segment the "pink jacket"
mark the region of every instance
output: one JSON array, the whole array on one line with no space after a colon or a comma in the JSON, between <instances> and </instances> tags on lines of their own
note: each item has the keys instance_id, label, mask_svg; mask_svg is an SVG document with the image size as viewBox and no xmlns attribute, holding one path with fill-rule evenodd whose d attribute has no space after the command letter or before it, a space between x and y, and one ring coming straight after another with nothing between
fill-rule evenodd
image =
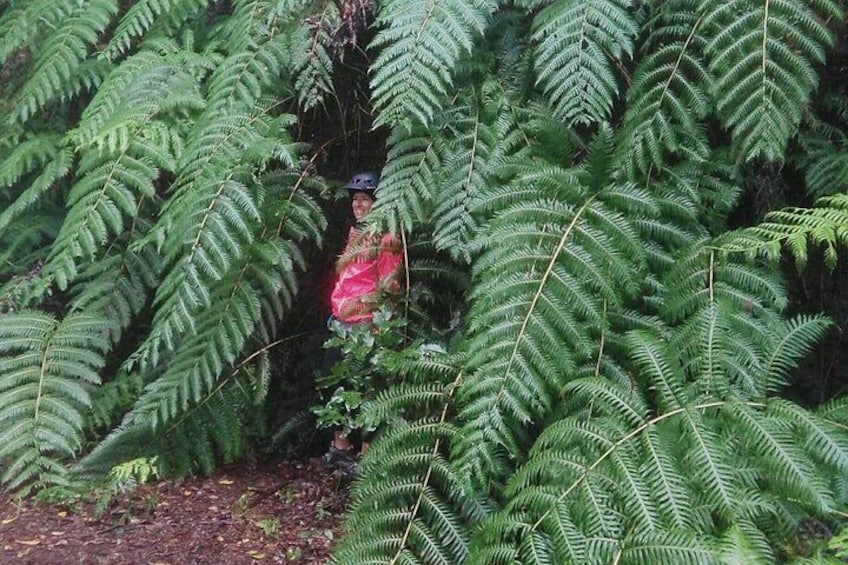
<instances>
[{"instance_id":1,"label":"pink jacket","mask_svg":"<svg viewBox=\"0 0 848 565\"><path fill-rule=\"evenodd\" d=\"M336 264L336 277L330 300L332 314L338 320L348 323L354 323L371 320L374 311L380 308L380 292L397 292L400 288L400 276L402 260L402 246L390 233L379 236L370 236L359 234L351 227L345 248Z\"/></svg>"}]
</instances>

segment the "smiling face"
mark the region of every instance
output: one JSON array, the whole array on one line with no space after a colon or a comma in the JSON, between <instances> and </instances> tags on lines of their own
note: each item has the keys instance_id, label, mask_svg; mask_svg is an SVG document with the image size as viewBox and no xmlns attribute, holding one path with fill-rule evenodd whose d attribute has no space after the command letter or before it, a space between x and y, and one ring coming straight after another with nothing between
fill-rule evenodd
<instances>
[{"instance_id":1,"label":"smiling face","mask_svg":"<svg viewBox=\"0 0 848 565\"><path fill-rule=\"evenodd\" d=\"M370 211L375 200L369 195L363 192L355 192L351 198L351 204L354 217L357 222L361 221Z\"/></svg>"}]
</instances>

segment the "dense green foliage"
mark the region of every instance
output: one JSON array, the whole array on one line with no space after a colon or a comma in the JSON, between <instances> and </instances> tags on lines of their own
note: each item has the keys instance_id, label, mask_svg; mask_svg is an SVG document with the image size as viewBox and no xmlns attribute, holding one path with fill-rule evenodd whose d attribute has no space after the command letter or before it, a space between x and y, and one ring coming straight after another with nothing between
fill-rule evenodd
<instances>
[{"instance_id":1,"label":"dense green foliage","mask_svg":"<svg viewBox=\"0 0 848 565\"><path fill-rule=\"evenodd\" d=\"M784 392L832 322L816 312L799 314L776 261L787 248L801 267L818 260L835 269L846 241L848 105L836 38L844 29L843 5L834 0L426 0L172 0L0 0L0 465L3 487L24 490L101 477L127 461L154 461L161 476L207 471L272 439L273 410L294 408L285 430L309 409L297 360L284 361L308 291L301 278L329 226L332 178L350 173L348 138L387 140L367 164L386 158L374 221L402 235L409 263L403 348L377 350L373 363L395 383L366 406L364 418L387 422L362 463L338 563L774 563L802 519L826 519L845 505L848 446L845 399L810 408L793 402ZM777 184L794 208L778 209ZM765 221L734 232L758 213Z\"/></svg>"}]
</instances>

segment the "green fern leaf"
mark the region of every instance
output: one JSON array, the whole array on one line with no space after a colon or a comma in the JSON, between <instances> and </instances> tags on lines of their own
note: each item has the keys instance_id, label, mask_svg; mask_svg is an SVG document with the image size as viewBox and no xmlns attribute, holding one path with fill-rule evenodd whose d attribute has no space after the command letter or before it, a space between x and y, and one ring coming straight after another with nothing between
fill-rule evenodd
<instances>
[{"instance_id":1,"label":"green fern leaf","mask_svg":"<svg viewBox=\"0 0 848 565\"><path fill-rule=\"evenodd\" d=\"M154 182L159 178L159 171L152 163L143 157L137 158L137 154L144 155L144 141L133 141L122 151L104 154L97 150L92 151L81 161L79 171L81 178L70 191L66 205L69 209L62 228L52 249L45 269L46 275L54 278L59 288L66 289L78 274L80 260L93 261L109 240L122 234L125 229L125 219L133 219L138 213L141 200L153 198L155 194Z\"/></svg>"},{"instance_id":2,"label":"green fern leaf","mask_svg":"<svg viewBox=\"0 0 848 565\"><path fill-rule=\"evenodd\" d=\"M620 555L620 562L634 564L653 563L702 564L716 563L716 554L691 534L681 533L666 533L658 535L636 535L623 540Z\"/></svg>"},{"instance_id":3,"label":"green fern leaf","mask_svg":"<svg viewBox=\"0 0 848 565\"><path fill-rule=\"evenodd\" d=\"M135 421L156 428L175 419L215 388L219 380L228 373L262 320L266 320L265 335L273 335L273 329L290 305L296 289L295 268L305 268L303 257L295 242L307 241L310 235L318 239L323 231L323 216L319 206L309 196L297 193L297 185L286 185L288 201L284 200L275 192L283 187L267 180L275 201L282 202L266 211L265 225L252 244L245 247L243 256L229 268L226 274L210 285L210 307L192 311L190 319L197 329L176 340L176 347L168 347L169 361L166 371L147 386L132 412Z\"/></svg>"},{"instance_id":4,"label":"green fern leaf","mask_svg":"<svg viewBox=\"0 0 848 565\"><path fill-rule=\"evenodd\" d=\"M121 372L114 378L91 392L91 412L89 416L88 424L90 431L99 431L111 429L119 424L120 420L130 409L141 393L145 384L139 373L125 373Z\"/></svg>"},{"instance_id":5,"label":"green fern leaf","mask_svg":"<svg viewBox=\"0 0 848 565\"><path fill-rule=\"evenodd\" d=\"M0 167L0 186L7 187L13 186L27 175L43 167L48 163L56 159L60 151L61 136L55 135L35 135L22 140L15 140L13 150L4 158Z\"/></svg>"},{"instance_id":6,"label":"green fern leaf","mask_svg":"<svg viewBox=\"0 0 848 565\"><path fill-rule=\"evenodd\" d=\"M241 262L245 248L255 240L264 190L252 184L248 168L254 158L248 155L259 144L263 150L256 153L257 158L264 160L280 155L290 162L294 162L297 149L265 116L266 106L259 106L250 113L237 111L226 117L218 115L212 122L201 125L201 130L192 138L196 141L187 148L181 164L182 172L176 183L176 194L167 203L150 237L160 239L166 262L174 264L157 291L156 302L158 306L153 323L156 328L135 355L144 365L157 363L163 347L173 348L183 334L196 328L195 315L211 304L211 285L224 278ZM266 136L275 136L265 145Z\"/></svg>"},{"instance_id":7,"label":"green fern leaf","mask_svg":"<svg viewBox=\"0 0 848 565\"><path fill-rule=\"evenodd\" d=\"M83 270L73 289L72 311L85 312L96 312L106 319L112 320L114 324L110 331L111 343L118 343L124 331L128 329L141 311L149 302L153 292L158 283L158 275L161 271L160 258L148 247L131 253L117 246L111 253Z\"/></svg>"},{"instance_id":8,"label":"green fern leaf","mask_svg":"<svg viewBox=\"0 0 848 565\"><path fill-rule=\"evenodd\" d=\"M223 61L212 75L208 85L208 103L210 107L217 108L235 101L244 106L254 105L262 98L265 90L273 84L285 62L287 54L283 48L282 39L276 38L250 50L238 51Z\"/></svg>"},{"instance_id":9,"label":"green fern leaf","mask_svg":"<svg viewBox=\"0 0 848 565\"><path fill-rule=\"evenodd\" d=\"M704 46L702 23L695 6L688 0L661 3L658 14L645 26L651 31L643 50L646 55L639 60L628 95L627 111L623 120L624 149L639 171L646 174L650 167L662 168L671 156L684 154L692 160L705 160L709 152L701 123L709 108L707 94L711 80L705 68L702 55Z\"/></svg>"},{"instance_id":10,"label":"green fern leaf","mask_svg":"<svg viewBox=\"0 0 848 565\"><path fill-rule=\"evenodd\" d=\"M69 174L74 162L71 152L54 146L49 138L28 141L21 144L15 150L3 163L0 173L0 185L10 186L16 183L21 177L30 173L37 167L41 170L28 187L22 191L12 203L8 204L0 216L0 238L4 235L10 225L17 221L28 211L42 203L44 196ZM45 150L47 154L38 154Z\"/></svg>"},{"instance_id":11,"label":"green fern leaf","mask_svg":"<svg viewBox=\"0 0 848 565\"><path fill-rule=\"evenodd\" d=\"M0 480L7 488L27 490L34 485L64 484L65 471L61 464L62 459L73 456L81 446L85 412L90 404L89 387L100 383L98 371L104 364L103 354L110 347L102 332L110 326L107 320L85 315L71 315L61 321L45 314L33 311L22 311L0 316L0 448L0 459L8 461L3 470Z\"/></svg>"},{"instance_id":12,"label":"green fern leaf","mask_svg":"<svg viewBox=\"0 0 848 565\"><path fill-rule=\"evenodd\" d=\"M198 472L210 473L218 461L231 462L247 450L249 431L262 413L252 403L252 397L249 393L252 378L246 370L226 378L183 413L182 417L168 426L156 430L127 418L72 469L75 477L91 480L104 477L117 464L140 457L157 457L162 476L183 477Z\"/></svg>"},{"instance_id":13,"label":"green fern leaf","mask_svg":"<svg viewBox=\"0 0 848 565\"><path fill-rule=\"evenodd\" d=\"M76 85L81 84L90 88L100 83L103 73L110 65L91 61L87 68L80 67L87 58L89 50L98 40L102 32L108 27L118 10L116 0L89 0L82 4L68 17L63 19L61 24L45 41L36 58L34 71L21 90L12 117L24 123L52 100L71 97L75 90Z\"/></svg>"},{"instance_id":14,"label":"green fern leaf","mask_svg":"<svg viewBox=\"0 0 848 565\"><path fill-rule=\"evenodd\" d=\"M841 435L810 414L783 401L766 404L700 398L695 390L686 388L682 365L671 362L679 349L645 330L627 334L636 372L632 381L613 389L597 379L576 380L565 387L574 406L592 405L591 416L567 417L547 427L540 435L523 466L512 477L507 490L508 504L481 525L481 534L472 545L472 556L478 550L486 562L504 562L492 557L506 556L508 547L517 548L515 562L605 562L616 559L644 562L714 562L717 556L708 541L729 525L746 533L745 551L754 559L766 562L773 558L770 544L755 524L774 518L774 502L758 494L763 490L783 503L826 511L833 506L833 491L816 467L818 460L836 468L845 463ZM814 436L816 446L805 451L795 432ZM733 552L741 546L721 543L719 551ZM721 446L732 442L733 461Z\"/></svg>"},{"instance_id":15,"label":"green fern leaf","mask_svg":"<svg viewBox=\"0 0 848 565\"><path fill-rule=\"evenodd\" d=\"M409 128L415 121L425 126L430 125L436 113L443 107L451 87L454 70L463 57L472 51L475 38L481 35L486 28L497 3L491 0L430 0L426 2L412 2L401 0L380 3L376 24L382 28L370 47L378 53L374 61L371 84L373 104L378 113L374 126L399 124Z\"/></svg>"},{"instance_id":16,"label":"green fern leaf","mask_svg":"<svg viewBox=\"0 0 848 565\"><path fill-rule=\"evenodd\" d=\"M823 248L825 263L832 270L836 265L838 247L848 244L848 232L845 228L848 223L848 194L839 194L820 199L814 208L790 208L773 212L766 216L766 221L759 225L729 234L723 242L722 249L731 252L743 252L750 256L762 255L773 262L780 258L782 250L786 248L794 257L797 269L802 271L808 259L808 245L813 244Z\"/></svg>"},{"instance_id":17,"label":"green fern leaf","mask_svg":"<svg viewBox=\"0 0 848 565\"><path fill-rule=\"evenodd\" d=\"M488 181L487 171L492 169L492 158L498 143L495 133L478 108L459 106L451 121L457 136L445 143L442 178L436 185L432 215L434 219L433 239L437 249L447 250L455 260L470 262L469 244L476 236L477 220L472 213L474 202Z\"/></svg>"},{"instance_id":18,"label":"green fern leaf","mask_svg":"<svg viewBox=\"0 0 848 565\"><path fill-rule=\"evenodd\" d=\"M819 414L808 411L786 400L775 398L770 402L770 409L778 416L785 416L785 421L791 421L797 434L803 439L798 443L818 460L838 470L840 474L844 474L843 470L848 464L845 447L845 430L822 418Z\"/></svg>"},{"instance_id":19,"label":"green fern leaf","mask_svg":"<svg viewBox=\"0 0 848 565\"><path fill-rule=\"evenodd\" d=\"M810 460L786 428L784 419L763 417L759 413L743 405L728 406L728 414L731 421L737 423L740 429L745 429L745 447L758 457L759 462L763 467L763 476L768 478L771 488L782 492L785 497L796 500L818 512L824 512L834 507L833 493L829 492L828 486L816 472Z\"/></svg>"},{"instance_id":20,"label":"green fern leaf","mask_svg":"<svg viewBox=\"0 0 848 565\"><path fill-rule=\"evenodd\" d=\"M709 68L715 79L713 94L717 101L717 110L724 124L732 129L736 153L743 159L761 158L768 160L781 160L788 140L796 131L811 91L816 87L818 79L813 67L824 60L824 51L833 43L833 35L823 23L832 18L839 20L841 11L836 2L829 0L812 0L804 2L761 1L752 6L749 2L734 0L704 7L705 25L713 31L706 50L710 60Z\"/></svg>"},{"instance_id":21,"label":"green fern leaf","mask_svg":"<svg viewBox=\"0 0 848 565\"><path fill-rule=\"evenodd\" d=\"M467 558L468 529L466 525L472 505L463 508L460 483L444 458L444 451L455 438L455 431L437 420L424 419L392 429L373 443L361 464L361 473L364 478L354 489L352 508L345 526L351 535L345 537L334 555L334 561L339 563L396 562L433 563L463 563ZM380 510L374 513L374 503Z\"/></svg>"},{"instance_id":22,"label":"green fern leaf","mask_svg":"<svg viewBox=\"0 0 848 565\"><path fill-rule=\"evenodd\" d=\"M148 131L168 113L179 113L202 109L204 105L196 75L208 60L180 51L163 55L146 50L127 59L111 72L87 106L76 128L69 132L67 138L75 147L88 149L93 147L104 151L113 152L125 150L131 141L139 137L150 137ZM174 170L173 164L168 170Z\"/></svg>"},{"instance_id":23,"label":"green fern leaf","mask_svg":"<svg viewBox=\"0 0 848 565\"><path fill-rule=\"evenodd\" d=\"M45 207L37 212L31 212L23 215L4 231L4 235L0 241L0 261L7 266L7 272L17 274L0 287L0 303L7 307L14 309L27 305L37 304L48 291L44 282L40 276L50 242L54 240L60 228L61 217L64 212L61 208Z\"/></svg>"},{"instance_id":24,"label":"green fern leaf","mask_svg":"<svg viewBox=\"0 0 848 565\"><path fill-rule=\"evenodd\" d=\"M791 371L797 368L798 361L811 351L814 345L823 339L830 327L830 321L822 316L799 317L782 324L779 338L769 352L769 355L764 366L764 372L767 376L764 385L771 391L777 391L789 381Z\"/></svg>"},{"instance_id":25,"label":"green fern leaf","mask_svg":"<svg viewBox=\"0 0 848 565\"><path fill-rule=\"evenodd\" d=\"M174 349L166 371L147 387L132 411L134 421L154 429L174 420L214 389L219 376L231 367L252 333L260 316L260 305L255 291L245 282L225 281L211 297L216 300L216 307L195 315L198 331L186 338Z\"/></svg>"},{"instance_id":26,"label":"green fern leaf","mask_svg":"<svg viewBox=\"0 0 848 565\"><path fill-rule=\"evenodd\" d=\"M807 194L814 198L848 192L848 148L844 142L836 144L823 144L810 148L804 157L806 161L805 182Z\"/></svg>"},{"instance_id":27,"label":"green fern leaf","mask_svg":"<svg viewBox=\"0 0 848 565\"><path fill-rule=\"evenodd\" d=\"M378 215L385 215L388 210L388 227L394 233L398 233L402 228L409 229L416 222L424 222L433 198L435 186L442 168L442 136L436 131L419 126L413 126L410 131L402 127L394 127L387 142L388 148L387 162L381 173L380 199L373 212Z\"/></svg>"},{"instance_id":28,"label":"green fern leaf","mask_svg":"<svg viewBox=\"0 0 848 565\"><path fill-rule=\"evenodd\" d=\"M291 35L292 51L291 71L294 78L294 88L301 108L308 111L323 103L326 96L334 93L333 76L334 65L331 48L333 41L331 32L339 27L340 17L335 4L328 4L320 13L319 18L308 19ZM301 48L307 44L307 49Z\"/></svg>"},{"instance_id":29,"label":"green fern leaf","mask_svg":"<svg viewBox=\"0 0 848 565\"><path fill-rule=\"evenodd\" d=\"M103 52L103 56L114 60L129 50L136 39L144 36L156 23L164 20L173 25L177 23L195 17L210 4L210 0L142 0L132 3L119 22L108 44Z\"/></svg>"},{"instance_id":30,"label":"green fern leaf","mask_svg":"<svg viewBox=\"0 0 848 565\"><path fill-rule=\"evenodd\" d=\"M542 86L547 100L555 115L569 125L598 123L608 118L619 89L613 67L617 60L633 54L633 42L638 30L632 15L628 12L631 2L627 0L605 0L586 2L575 0L537 1L531 4L544 6L534 18L533 38L537 43L534 62L538 84Z\"/></svg>"},{"instance_id":31,"label":"green fern leaf","mask_svg":"<svg viewBox=\"0 0 848 565\"><path fill-rule=\"evenodd\" d=\"M461 391L464 449L460 462L481 485L490 482L494 464L500 473L506 471L497 463L520 454L530 422L540 422L550 413L553 392L562 386L580 363L588 360L597 346L592 334L600 335L605 324L604 301L613 309L627 288L635 289L633 263L640 255L640 242L623 216L617 212L616 202L625 203L631 209L650 211L651 197L628 186L608 186L596 193L588 192L575 178L560 171L538 170L522 182L551 183L559 192L557 199L528 200L504 211L488 230L485 241L486 251L476 263L476 275L482 283L473 292L475 303L470 314L472 339L469 350L476 352L469 360L470 374ZM589 187L597 181L590 169L581 174ZM604 151L601 143L596 150Z\"/></svg>"},{"instance_id":32,"label":"green fern leaf","mask_svg":"<svg viewBox=\"0 0 848 565\"><path fill-rule=\"evenodd\" d=\"M18 3L5 9L0 20L0 66L4 65L12 54L23 49L35 39L40 38L45 31L57 28L61 21L69 17L78 6L78 3L52 0L38 0Z\"/></svg>"}]
</instances>

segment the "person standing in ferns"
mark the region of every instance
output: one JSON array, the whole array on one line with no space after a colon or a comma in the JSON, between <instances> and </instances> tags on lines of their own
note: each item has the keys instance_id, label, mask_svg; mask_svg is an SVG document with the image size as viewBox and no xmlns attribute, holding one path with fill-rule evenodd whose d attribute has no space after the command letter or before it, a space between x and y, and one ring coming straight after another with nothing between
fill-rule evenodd
<instances>
[{"instance_id":1,"label":"person standing in ferns","mask_svg":"<svg viewBox=\"0 0 848 565\"><path fill-rule=\"evenodd\" d=\"M376 200L379 174L374 172L359 172L344 187L349 193L354 224L350 227L343 251L336 262L330 302L331 316L328 325L335 336L328 341L319 386L332 396L324 406L315 409L320 425L333 427L333 437L329 452L324 457L325 463L334 467L353 460L352 432L359 430L362 435L360 455L367 450L368 443L365 437L370 430L359 418L359 409L363 401L374 394L375 379L369 372L364 358L373 346L374 318L392 307L393 299L399 294L403 260L402 245L392 234L370 232L364 221Z\"/></svg>"}]
</instances>

